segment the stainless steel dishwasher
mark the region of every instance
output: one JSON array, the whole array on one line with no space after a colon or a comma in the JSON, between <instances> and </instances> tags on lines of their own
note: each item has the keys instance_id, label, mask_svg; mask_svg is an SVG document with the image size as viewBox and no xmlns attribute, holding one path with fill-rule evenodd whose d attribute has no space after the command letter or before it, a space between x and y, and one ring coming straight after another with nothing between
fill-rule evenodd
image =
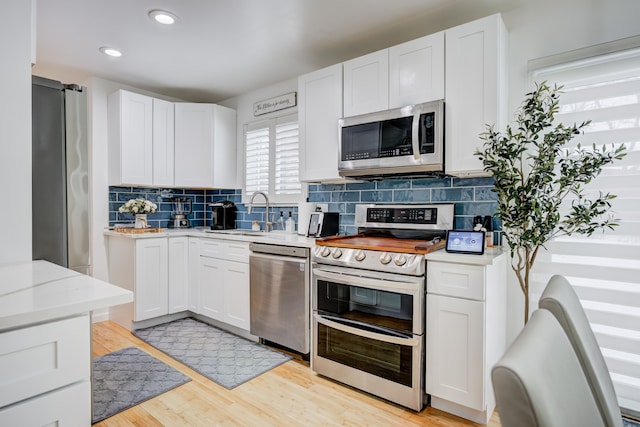
<instances>
[{"instance_id":1,"label":"stainless steel dishwasher","mask_svg":"<svg viewBox=\"0 0 640 427\"><path fill-rule=\"evenodd\" d=\"M250 243L250 333L263 339L283 346L305 355L310 352L310 287L309 248L304 248L258 243Z\"/></svg>"}]
</instances>

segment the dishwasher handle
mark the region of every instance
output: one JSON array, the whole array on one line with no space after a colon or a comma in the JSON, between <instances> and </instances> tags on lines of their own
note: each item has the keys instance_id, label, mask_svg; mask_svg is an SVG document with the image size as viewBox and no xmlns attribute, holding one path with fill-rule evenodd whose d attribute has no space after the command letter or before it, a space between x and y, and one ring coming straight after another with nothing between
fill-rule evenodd
<instances>
[{"instance_id":1,"label":"dishwasher handle","mask_svg":"<svg viewBox=\"0 0 640 427\"><path fill-rule=\"evenodd\" d=\"M259 253L292 257L301 258L305 258L309 257L309 250L308 248L269 244L252 242L250 245L250 250L254 253Z\"/></svg>"}]
</instances>

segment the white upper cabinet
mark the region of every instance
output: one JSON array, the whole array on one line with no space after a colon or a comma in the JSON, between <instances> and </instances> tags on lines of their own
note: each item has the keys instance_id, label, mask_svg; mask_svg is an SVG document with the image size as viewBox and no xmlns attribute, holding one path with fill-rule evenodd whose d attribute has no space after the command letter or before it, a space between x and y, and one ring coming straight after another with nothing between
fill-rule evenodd
<instances>
[{"instance_id":1,"label":"white upper cabinet","mask_svg":"<svg viewBox=\"0 0 640 427\"><path fill-rule=\"evenodd\" d=\"M108 99L109 181L109 185L130 185L151 186L153 182L153 98L126 91L120 90L110 95Z\"/></svg>"},{"instance_id":2,"label":"white upper cabinet","mask_svg":"<svg viewBox=\"0 0 640 427\"><path fill-rule=\"evenodd\" d=\"M236 136L235 129L236 117L235 110L212 104L190 103L175 103L175 174L174 181L176 187L199 188L236 188Z\"/></svg>"},{"instance_id":3,"label":"white upper cabinet","mask_svg":"<svg viewBox=\"0 0 640 427\"><path fill-rule=\"evenodd\" d=\"M152 181L154 186L170 187L174 185L174 103L158 99L153 99L153 177Z\"/></svg>"},{"instance_id":4,"label":"white upper cabinet","mask_svg":"<svg viewBox=\"0 0 640 427\"><path fill-rule=\"evenodd\" d=\"M495 125L499 130L504 127L506 119L506 30L500 15L492 15L445 31L446 55L445 154L445 173L458 176L483 176L482 163L474 152L483 145L478 135L486 131L486 124Z\"/></svg>"},{"instance_id":5,"label":"white upper cabinet","mask_svg":"<svg viewBox=\"0 0 640 427\"><path fill-rule=\"evenodd\" d=\"M389 101L389 49L385 49L344 62L343 66L344 78L344 116L348 117L388 109Z\"/></svg>"},{"instance_id":6,"label":"white upper cabinet","mask_svg":"<svg viewBox=\"0 0 640 427\"><path fill-rule=\"evenodd\" d=\"M400 108L404 106L441 99L445 97L445 85L444 32L439 32L389 48L389 109Z\"/></svg>"},{"instance_id":7,"label":"white upper cabinet","mask_svg":"<svg viewBox=\"0 0 640 427\"><path fill-rule=\"evenodd\" d=\"M342 118L343 74L343 67L341 63L298 77L298 107L300 146L300 181L313 182L337 180L341 179L338 173L338 120Z\"/></svg>"},{"instance_id":8,"label":"white upper cabinet","mask_svg":"<svg viewBox=\"0 0 640 427\"><path fill-rule=\"evenodd\" d=\"M444 31L417 39L357 58L344 63L344 116L346 117L412 105L444 98L445 93L444 78L445 73L444 40Z\"/></svg>"}]
</instances>

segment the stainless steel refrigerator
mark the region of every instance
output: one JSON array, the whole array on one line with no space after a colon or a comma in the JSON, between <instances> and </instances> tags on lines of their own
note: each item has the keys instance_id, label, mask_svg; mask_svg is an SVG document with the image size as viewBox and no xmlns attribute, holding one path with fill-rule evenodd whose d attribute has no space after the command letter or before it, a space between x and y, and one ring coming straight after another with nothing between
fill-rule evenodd
<instances>
[{"instance_id":1,"label":"stainless steel refrigerator","mask_svg":"<svg viewBox=\"0 0 640 427\"><path fill-rule=\"evenodd\" d=\"M89 222L87 108L86 89L75 85L65 85L58 81L32 76L32 251L33 259L43 259L85 274L90 274Z\"/></svg>"}]
</instances>

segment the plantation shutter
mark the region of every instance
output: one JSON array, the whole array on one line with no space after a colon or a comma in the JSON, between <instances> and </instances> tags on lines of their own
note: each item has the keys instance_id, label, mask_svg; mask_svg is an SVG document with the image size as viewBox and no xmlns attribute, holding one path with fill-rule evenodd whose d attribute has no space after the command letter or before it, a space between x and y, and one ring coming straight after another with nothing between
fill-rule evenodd
<instances>
[{"instance_id":1,"label":"plantation shutter","mask_svg":"<svg viewBox=\"0 0 640 427\"><path fill-rule=\"evenodd\" d=\"M275 194L300 194L301 190L301 184L299 180L299 138L298 125L297 121L285 121L287 122L277 124L275 130L276 137L275 144L275 181L274 186Z\"/></svg>"},{"instance_id":2,"label":"plantation shutter","mask_svg":"<svg viewBox=\"0 0 640 427\"><path fill-rule=\"evenodd\" d=\"M254 191L261 191L266 193L272 203L295 203L299 201L302 195L302 186L299 179L299 134L296 114L250 124L245 126L245 176L244 197L249 197Z\"/></svg>"},{"instance_id":3,"label":"plantation shutter","mask_svg":"<svg viewBox=\"0 0 640 427\"><path fill-rule=\"evenodd\" d=\"M576 236L560 238L548 244L548 250L540 254L533 268L532 300L536 301L551 275L562 274L571 282L580 298L606 360L623 412L640 414L640 49L631 49L558 65L533 71L532 78L537 82L546 81L564 86L560 99L560 110L556 118L565 124L580 123L588 119L593 120L584 133L573 140L584 147L626 144L627 157L608 166L587 188L590 196L602 191L617 195L613 201L611 210L613 217L618 219L619 226L602 233L598 232L591 236Z\"/></svg>"},{"instance_id":4,"label":"plantation shutter","mask_svg":"<svg viewBox=\"0 0 640 427\"><path fill-rule=\"evenodd\" d=\"M245 180L245 191L250 194L256 191L260 191L267 192L269 188L269 172L270 168L269 155L269 146L270 142L269 127L264 127L257 125L253 130L250 126L246 131Z\"/></svg>"}]
</instances>

